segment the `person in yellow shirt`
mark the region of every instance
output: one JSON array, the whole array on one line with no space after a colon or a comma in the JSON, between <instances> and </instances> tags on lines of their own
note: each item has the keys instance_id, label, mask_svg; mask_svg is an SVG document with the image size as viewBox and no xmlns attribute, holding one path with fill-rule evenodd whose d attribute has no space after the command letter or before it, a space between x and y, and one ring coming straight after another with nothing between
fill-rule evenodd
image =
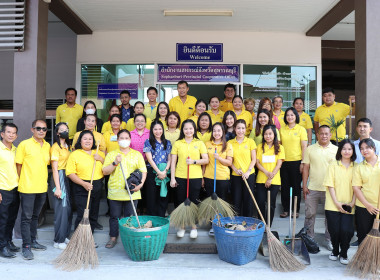
<instances>
[{"instance_id":1,"label":"person in yellow shirt","mask_svg":"<svg viewBox=\"0 0 380 280\"><path fill-rule=\"evenodd\" d=\"M232 145L233 151L233 157L231 183L231 190L234 207L239 216L252 217L254 208L252 200L244 182L242 178L246 179L253 194L255 190L255 171L254 167L256 163L256 144L252 139L245 137L247 128L244 118L236 121L235 128L236 138L227 142Z\"/></svg>"},{"instance_id":2,"label":"person in yellow shirt","mask_svg":"<svg viewBox=\"0 0 380 280\"><path fill-rule=\"evenodd\" d=\"M232 111L233 109L233 105L232 103L234 98L236 94L236 86L233 84L230 83L225 85L224 90L225 99L221 101L220 102L220 110L224 112L226 112L230 110Z\"/></svg>"},{"instance_id":3,"label":"person in yellow shirt","mask_svg":"<svg viewBox=\"0 0 380 280\"><path fill-rule=\"evenodd\" d=\"M255 129L252 130L250 135L249 138L253 139L257 145L261 144L263 139L263 133L262 135L263 127L266 125L273 125L272 111L269 111L265 109L260 110L262 111L258 111L256 122ZM280 134L276 127L276 132L278 141L282 141L281 140Z\"/></svg>"},{"instance_id":4,"label":"person in yellow shirt","mask_svg":"<svg viewBox=\"0 0 380 280\"><path fill-rule=\"evenodd\" d=\"M95 132L96 122L96 116L94 115L86 115L84 123L85 125L85 130L91 131L92 132L94 137L97 145L99 142L99 150L103 152L107 151L106 150L106 145L105 140L102 134L96 131ZM80 135L81 131L78 131L74 136L72 144L74 149L75 149L76 144Z\"/></svg>"},{"instance_id":5,"label":"person in yellow shirt","mask_svg":"<svg viewBox=\"0 0 380 280\"><path fill-rule=\"evenodd\" d=\"M332 139L331 141L335 144L341 140L345 138L346 132L346 121L345 123L346 118L350 112L350 108L349 105L342 103L335 103L335 94L333 88L325 88L322 92L322 99L324 104L318 107L315 112L314 119L314 131L318 131L318 127L321 125L331 125L329 120L333 114L336 123L341 120L345 120L344 121L343 125L339 126L338 131L332 131ZM350 98L353 104L355 101L355 96L350 96L349 99L350 101Z\"/></svg>"},{"instance_id":6,"label":"person in yellow shirt","mask_svg":"<svg viewBox=\"0 0 380 280\"><path fill-rule=\"evenodd\" d=\"M168 116L167 114L167 119L166 124L167 122L167 127L165 130L165 138L168 140L174 145L174 144L178 139L180 135L180 130L179 128L181 124L181 122L179 114L176 112L169 112Z\"/></svg>"},{"instance_id":7,"label":"person in yellow shirt","mask_svg":"<svg viewBox=\"0 0 380 280\"><path fill-rule=\"evenodd\" d=\"M276 96L272 99L273 107L273 115L277 117L280 123L280 126L283 127L286 125L284 121L284 117L285 113L282 109L283 103L283 97L279 95L277 96Z\"/></svg>"},{"instance_id":8,"label":"person in yellow shirt","mask_svg":"<svg viewBox=\"0 0 380 280\"><path fill-rule=\"evenodd\" d=\"M50 151L50 156L52 171L51 185L54 193L54 227L55 231L54 242L54 247L63 250L66 248L66 241L67 243L71 232L72 215L70 197L71 197L69 180L68 179L65 172L67 161L71 151L68 136L69 138L69 129L67 125L61 122L56 124L53 135L54 143Z\"/></svg>"},{"instance_id":9,"label":"person in yellow shirt","mask_svg":"<svg viewBox=\"0 0 380 280\"><path fill-rule=\"evenodd\" d=\"M22 141L19 145L16 152L16 163L19 180L18 190L20 194L21 208L21 232L23 241L22 248L22 254L24 259L28 260L32 260L34 256L30 249L39 250L46 250L46 246L42 245L37 242L37 230L38 218L46 199L48 184L48 172L47 167L50 162L50 144L44 140L47 130L46 121L37 119L33 121L31 130L33 134L32 138Z\"/></svg>"},{"instance_id":10,"label":"person in yellow shirt","mask_svg":"<svg viewBox=\"0 0 380 280\"><path fill-rule=\"evenodd\" d=\"M147 96L149 101L148 103L144 105L144 109L143 114L148 118L152 120L155 119L157 111L158 105L157 101L158 93L157 89L154 87L152 86L147 89Z\"/></svg>"},{"instance_id":11,"label":"person in yellow shirt","mask_svg":"<svg viewBox=\"0 0 380 280\"><path fill-rule=\"evenodd\" d=\"M188 118L189 119L193 120L196 125L197 125L199 116L204 112L206 111L207 107L207 105L205 101L201 99L198 99L195 105L195 110L194 115Z\"/></svg>"},{"instance_id":12,"label":"person in yellow shirt","mask_svg":"<svg viewBox=\"0 0 380 280\"><path fill-rule=\"evenodd\" d=\"M18 213L20 200L18 190L17 192L18 177L15 160L16 148L13 143L17 138L17 133L18 129L16 125L12 123L5 123L2 128L1 132L0 153L0 256L6 258L12 258L16 257L15 252L19 252L20 248L15 246L12 241L13 230Z\"/></svg>"},{"instance_id":13,"label":"person in yellow shirt","mask_svg":"<svg viewBox=\"0 0 380 280\"><path fill-rule=\"evenodd\" d=\"M61 105L57 107L56 112L56 123L63 122L67 123L69 127L70 131L69 139L73 139L75 132L76 134L76 129L78 120L82 117L83 111L83 107L79 104L75 104L75 100L77 96L77 90L74 88L66 88L65 93L66 103Z\"/></svg>"},{"instance_id":14,"label":"person in yellow shirt","mask_svg":"<svg viewBox=\"0 0 380 280\"><path fill-rule=\"evenodd\" d=\"M235 112L237 119L237 120L241 119L245 120L247 126L246 131L246 136L249 136L252 129L252 126L253 118L251 114L252 113L250 113L244 109L243 104L243 100L241 96L235 96L233 99L233 107L234 105L233 111Z\"/></svg>"},{"instance_id":15,"label":"person in yellow shirt","mask_svg":"<svg viewBox=\"0 0 380 280\"><path fill-rule=\"evenodd\" d=\"M332 252L329 257L330 260L336 261L338 258L342 264L347 265L349 261L348 260L347 252L350 246L350 241L354 234L354 215L354 207L356 198L353 192L352 183L352 179L356 156L355 147L354 143L350 139L345 139L339 143L339 147L336 155L336 159L329 165L328 170L323 182L323 186L327 188L326 195L325 212L328 230L330 234L333 248Z\"/></svg>"},{"instance_id":16,"label":"person in yellow shirt","mask_svg":"<svg viewBox=\"0 0 380 280\"><path fill-rule=\"evenodd\" d=\"M290 187L293 187L293 201L295 196L298 196L297 205L297 213L299 212L301 197L301 185L303 164L301 164L301 160L303 159L304 153L307 147L307 134L305 129L298 125L299 121L299 117L297 112L292 106L285 111L285 117L284 121L286 125L280 129L281 143L283 145L285 152L285 161L282 165L280 172L281 178L281 199L283 208L283 212L279 215L282 218L288 217L289 213L290 199Z\"/></svg>"},{"instance_id":17,"label":"person in yellow shirt","mask_svg":"<svg viewBox=\"0 0 380 280\"><path fill-rule=\"evenodd\" d=\"M297 110L297 114L298 112L300 118L300 122L299 125L305 128L307 132L308 138L308 145L311 145L312 143L312 133L313 125L311 119L311 118L308 114L303 111L304 109L304 99L301 97L296 97L293 102L293 107Z\"/></svg>"},{"instance_id":18,"label":"person in yellow shirt","mask_svg":"<svg viewBox=\"0 0 380 280\"><path fill-rule=\"evenodd\" d=\"M222 122L223 120L224 112L220 110L220 101L218 97L216 96L214 96L210 98L209 103L211 109L206 112L211 116L212 122L212 124L215 124L217 122Z\"/></svg>"},{"instance_id":19,"label":"person in yellow shirt","mask_svg":"<svg viewBox=\"0 0 380 280\"><path fill-rule=\"evenodd\" d=\"M197 126L197 137L205 143L209 141L210 141L211 136L212 132L212 121L210 116L207 112L203 112L199 117L198 119Z\"/></svg>"},{"instance_id":20,"label":"person in yellow shirt","mask_svg":"<svg viewBox=\"0 0 380 280\"><path fill-rule=\"evenodd\" d=\"M121 115L117 114L113 114L110 119L111 127L111 131L106 131L103 135L105 141L106 149L106 154L107 154L112 151L117 150L119 147L117 140L117 135L118 133L121 129Z\"/></svg>"},{"instance_id":21,"label":"person in yellow shirt","mask_svg":"<svg viewBox=\"0 0 380 280\"><path fill-rule=\"evenodd\" d=\"M267 213L265 207L267 200L268 191L270 191L270 224L272 224L275 212L277 195L281 185L280 169L285 158L285 154L283 146L279 144L277 130L274 124L270 124L263 127L263 133L264 141L257 146L257 160L256 164L258 169L258 173L256 179L256 192L258 205L266 220L268 220Z\"/></svg>"},{"instance_id":22,"label":"person in yellow shirt","mask_svg":"<svg viewBox=\"0 0 380 280\"><path fill-rule=\"evenodd\" d=\"M143 114L144 110L144 106L143 102L139 101L137 101L134 106L134 116L137 115L138 114ZM129 131L134 131L132 130L136 129L134 117L133 117L128 120L126 129ZM146 129L150 129L151 122L152 122L150 118L146 117L146 125L145 127Z\"/></svg>"},{"instance_id":23,"label":"person in yellow shirt","mask_svg":"<svg viewBox=\"0 0 380 280\"><path fill-rule=\"evenodd\" d=\"M197 138L195 123L191 120L185 120L181 126L181 131L179 139L173 145L171 153L172 160L171 161L171 178L170 185L172 188L176 188L177 201L179 204L185 201L187 192L187 179L189 176L189 198L191 202L198 204L199 195L202 185L202 170L201 166L209 163L206 146L202 141ZM196 225L193 225L190 234L190 238L197 238L197 230ZM185 229L183 228L177 231L177 237L182 238L185 233ZM189 174L188 171L188 166L189 168Z\"/></svg>"},{"instance_id":24,"label":"person in yellow shirt","mask_svg":"<svg viewBox=\"0 0 380 280\"><path fill-rule=\"evenodd\" d=\"M188 95L189 87L188 83L185 81L178 81L177 86L178 96L177 96L173 98L169 101L169 107L171 112L174 111L178 112L180 116L181 122L183 122L187 119L193 115L195 109L195 105L197 101L195 97Z\"/></svg>"},{"instance_id":25,"label":"person in yellow shirt","mask_svg":"<svg viewBox=\"0 0 380 280\"><path fill-rule=\"evenodd\" d=\"M378 202L380 191L380 162L376 153L376 146L372 139L367 138L360 141L359 146L360 151L364 158L362 162L356 165L353 172L352 186L356 197L355 208L355 219L358 241L359 246L371 229L372 229L373 223L377 213L379 213Z\"/></svg>"},{"instance_id":26,"label":"person in yellow shirt","mask_svg":"<svg viewBox=\"0 0 380 280\"><path fill-rule=\"evenodd\" d=\"M75 151L71 153L68 159L66 167L66 174L73 183L74 197L77 209L77 217L75 221L75 229L76 229L83 217L87 202L88 193L91 189L91 194L89 208L89 219L92 232L94 232L98 217L102 186L103 186L103 177L102 166L104 162L104 153L100 151L96 152L97 147L96 145L96 141L92 132L88 130L83 130L79 136L78 141L75 145ZM90 185L92 173L93 173L93 181ZM94 161L95 163L95 170L93 171Z\"/></svg>"},{"instance_id":27,"label":"person in yellow shirt","mask_svg":"<svg viewBox=\"0 0 380 280\"><path fill-rule=\"evenodd\" d=\"M255 117L254 109L255 105L255 99L253 98L245 98L244 100L244 104L246 111L250 112L253 118Z\"/></svg>"},{"instance_id":28,"label":"person in yellow shirt","mask_svg":"<svg viewBox=\"0 0 380 280\"><path fill-rule=\"evenodd\" d=\"M109 111L109 121L103 124L101 132L104 135L106 131L112 132L112 128L110 120L111 116L116 114L121 116L121 112L119 106L115 105L112 105ZM120 127L120 129L126 129L127 124L123 121L122 120Z\"/></svg>"},{"instance_id":29,"label":"person in yellow shirt","mask_svg":"<svg viewBox=\"0 0 380 280\"><path fill-rule=\"evenodd\" d=\"M318 134L318 142L308 147L304 153L302 164L303 164L302 180L303 184L303 193L305 201L305 227L307 230L308 235L314 238L314 230L315 220L317 213L318 203L325 205L326 192L326 188L323 184L323 180L327 172L329 164L335 160L338 148L330 142L331 136L331 131L329 127L324 125L324 126L319 127ZM326 225L325 232L325 237L327 244L327 249L331 251L332 247L330 235Z\"/></svg>"},{"instance_id":30,"label":"person in yellow shirt","mask_svg":"<svg viewBox=\"0 0 380 280\"><path fill-rule=\"evenodd\" d=\"M168 115L170 111L169 106L166 102L162 101L164 102L160 102L157 107L157 112L155 118L155 120L160 120L164 126L165 131L168 127L166 122L167 118ZM153 122L153 119L152 120Z\"/></svg>"},{"instance_id":31,"label":"person in yellow shirt","mask_svg":"<svg viewBox=\"0 0 380 280\"><path fill-rule=\"evenodd\" d=\"M110 249L116 245L117 239L119 232L118 220L123 217L128 217L134 214L132 204L125 185L120 163L122 163L123 170L126 177L127 178L137 169L142 172L142 177L141 184L133 186L129 186L133 192L132 197L135 207L137 207L138 202L141 198L141 189L146 179L147 171L143 157L141 153L130 148L131 138L129 131L125 130L120 130L117 136L118 138L119 149L113 151L107 154L103 167L103 175L110 175L109 186L107 196L110 202L110 218L109 222L110 226L110 238L105 247Z\"/></svg>"}]
</instances>

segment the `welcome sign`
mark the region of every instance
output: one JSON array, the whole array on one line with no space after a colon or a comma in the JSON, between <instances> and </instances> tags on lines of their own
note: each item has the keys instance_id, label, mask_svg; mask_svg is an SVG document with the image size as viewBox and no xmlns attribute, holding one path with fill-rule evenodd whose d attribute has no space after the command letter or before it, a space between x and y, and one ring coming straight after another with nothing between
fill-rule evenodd
<instances>
[{"instance_id":1,"label":"welcome sign","mask_svg":"<svg viewBox=\"0 0 380 280\"><path fill-rule=\"evenodd\" d=\"M221 43L177 43L176 61L198 61L219 62L223 62L223 44Z\"/></svg>"}]
</instances>

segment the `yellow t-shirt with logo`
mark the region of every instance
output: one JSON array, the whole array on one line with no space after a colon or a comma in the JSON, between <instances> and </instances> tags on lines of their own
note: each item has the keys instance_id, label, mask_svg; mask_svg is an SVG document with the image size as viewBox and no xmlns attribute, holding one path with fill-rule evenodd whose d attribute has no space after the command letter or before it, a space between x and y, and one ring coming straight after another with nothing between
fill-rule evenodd
<instances>
[{"instance_id":1,"label":"yellow t-shirt with logo","mask_svg":"<svg viewBox=\"0 0 380 280\"><path fill-rule=\"evenodd\" d=\"M220 109L216 115L211 111L213 110L209 110L207 111L206 111L210 116L212 120L212 124L217 123L215 122L219 122L222 123L224 115L224 112L221 110Z\"/></svg>"},{"instance_id":2,"label":"yellow t-shirt with logo","mask_svg":"<svg viewBox=\"0 0 380 280\"><path fill-rule=\"evenodd\" d=\"M285 151L282 145L279 146L279 151L277 155L275 155L275 150L273 144L271 148L270 148L265 142L264 147L265 152L263 154L263 147L262 149L263 144L262 143L257 146L257 161L259 161L262 167L269 172L272 172L275 168L277 164L278 160L284 160L285 158ZM268 178L267 177L260 169L257 174L256 183L265 184ZM281 181L280 172L277 172L275 176L273 177L272 181L272 185L281 185Z\"/></svg>"},{"instance_id":3,"label":"yellow t-shirt with logo","mask_svg":"<svg viewBox=\"0 0 380 280\"><path fill-rule=\"evenodd\" d=\"M69 128L69 139L73 139L74 136L76 132L77 123L80 118L82 117L83 113L83 108L81 105L77 104L76 103L73 107L69 107L66 103L57 107L56 112L56 123L63 122L67 123Z\"/></svg>"},{"instance_id":4,"label":"yellow t-shirt with logo","mask_svg":"<svg viewBox=\"0 0 380 280\"><path fill-rule=\"evenodd\" d=\"M227 142L232 145L234 158L233 159L233 164L237 169L241 169L244 173L248 171L250 163L252 162L251 152L257 148L256 144L255 143L252 139L245 137L243 141L240 144L236 139L236 138L229 141ZM239 175L233 171L231 175L237 176L241 176ZM253 167L250 174L252 174L256 171Z\"/></svg>"},{"instance_id":5,"label":"yellow t-shirt with logo","mask_svg":"<svg viewBox=\"0 0 380 280\"><path fill-rule=\"evenodd\" d=\"M50 151L50 160L53 161L57 161L58 163L58 170L62 170L66 169L67 161L70 155L70 151L69 147L60 146L62 147L60 148L58 144L59 143L54 143Z\"/></svg>"},{"instance_id":6,"label":"yellow t-shirt with logo","mask_svg":"<svg viewBox=\"0 0 380 280\"><path fill-rule=\"evenodd\" d=\"M96 150L91 150L91 155L82 149L78 149L71 153L68 159L66 170L66 176L69 176L71 174L76 174L80 179L85 180L91 180L92 171L94 164L94 156L93 156L96 152ZM104 177L102 171L102 164L100 161L96 161L95 169L94 174L93 180L98 180ZM104 153L98 150L98 154L103 158L105 157Z\"/></svg>"},{"instance_id":7,"label":"yellow t-shirt with logo","mask_svg":"<svg viewBox=\"0 0 380 280\"><path fill-rule=\"evenodd\" d=\"M192 116L187 119L192 120L193 120L197 128L197 124L199 116L198 115L194 115Z\"/></svg>"},{"instance_id":8,"label":"yellow t-shirt with logo","mask_svg":"<svg viewBox=\"0 0 380 280\"><path fill-rule=\"evenodd\" d=\"M288 124L285 127L281 127L280 131L281 139L281 143L283 146L285 150L285 157L286 155L285 161L297 161L302 160L302 154L301 141L307 141L307 134L305 128L301 127L300 125L296 124L293 128L289 128Z\"/></svg>"},{"instance_id":9,"label":"yellow t-shirt with logo","mask_svg":"<svg viewBox=\"0 0 380 280\"><path fill-rule=\"evenodd\" d=\"M157 108L158 104L156 101L156 104L152 110L152 108L150 104L148 103L144 105L144 110L143 114L148 118L152 120L156 118Z\"/></svg>"},{"instance_id":10,"label":"yellow t-shirt with logo","mask_svg":"<svg viewBox=\"0 0 380 280\"><path fill-rule=\"evenodd\" d=\"M276 115L280 123L281 128L286 126L285 122L284 121L285 113L282 109L281 112L279 116ZM273 115L275 115L274 111L273 110Z\"/></svg>"},{"instance_id":11,"label":"yellow t-shirt with logo","mask_svg":"<svg viewBox=\"0 0 380 280\"><path fill-rule=\"evenodd\" d=\"M187 95L187 97L185 103L182 102L179 96L177 96L173 98L169 101L169 108L171 112L175 111L180 115L181 123L187 119L192 116L195 110L195 105L197 101L197 99L193 96Z\"/></svg>"},{"instance_id":12,"label":"yellow t-shirt with logo","mask_svg":"<svg viewBox=\"0 0 380 280\"><path fill-rule=\"evenodd\" d=\"M246 123L246 131L245 135L248 137L250 134L253 127L253 118L251 114L247 111L243 109L241 113L239 115L234 111L236 115L237 120L244 119Z\"/></svg>"},{"instance_id":13,"label":"yellow t-shirt with logo","mask_svg":"<svg viewBox=\"0 0 380 280\"><path fill-rule=\"evenodd\" d=\"M299 117L300 123L299 121L299 125L305 128L306 129L311 129L313 128L313 124L312 123L311 118L307 113L303 112L302 113Z\"/></svg>"},{"instance_id":14,"label":"yellow t-shirt with logo","mask_svg":"<svg viewBox=\"0 0 380 280\"><path fill-rule=\"evenodd\" d=\"M103 134L108 131L112 132L112 127L110 121L107 121L107 122L103 124L101 132ZM127 125L123 120L120 127L120 129L127 129Z\"/></svg>"},{"instance_id":15,"label":"yellow t-shirt with logo","mask_svg":"<svg viewBox=\"0 0 380 280\"><path fill-rule=\"evenodd\" d=\"M180 135L180 129L176 129L174 132L170 132L169 129L165 129L165 138L171 142L173 144L177 141Z\"/></svg>"},{"instance_id":16,"label":"yellow t-shirt with logo","mask_svg":"<svg viewBox=\"0 0 380 280\"><path fill-rule=\"evenodd\" d=\"M117 139L117 135L112 132L108 131L103 134L105 140L106 148L107 153L109 153L115 150L119 149L119 147Z\"/></svg>"},{"instance_id":17,"label":"yellow t-shirt with logo","mask_svg":"<svg viewBox=\"0 0 380 280\"><path fill-rule=\"evenodd\" d=\"M209 141L210 141L212 132L207 132L203 134L201 134L198 130L197 134L197 138L198 136L199 140L203 141L205 143Z\"/></svg>"},{"instance_id":18,"label":"yellow t-shirt with logo","mask_svg":"<svg viewBox=\"0 0 380 280\"><path fill-rule=\"evenodd\" d=\"M215 153L215 148L217 149L216 151L219 156L224 159L228 157L233 157L233 149L231 144L229 143L228 142L225 150L222 154L222 150L223 144L216 144L212 141L209 141L205 143L209 159L209 163L206 166L204 176L205 178L214 179L215 161L214 155ZM229 180L230 178L230 171L229 167L224 165L218 160L216 162L216 180Z\"/></svg>"},{"instance_id":19,"label":"yellow t-shirt with logo","mask_svg":"<svg viewBox=\"0 0 380 280\"><path fill-rule=\"evenodd\" d=\"M12 143L12 145L11 149L8 149L0 140L0 190L3 190L10 191L17 187L19 178L18 175L15 161L16 153L16 148Z\"/></svg>"}]
</instances>

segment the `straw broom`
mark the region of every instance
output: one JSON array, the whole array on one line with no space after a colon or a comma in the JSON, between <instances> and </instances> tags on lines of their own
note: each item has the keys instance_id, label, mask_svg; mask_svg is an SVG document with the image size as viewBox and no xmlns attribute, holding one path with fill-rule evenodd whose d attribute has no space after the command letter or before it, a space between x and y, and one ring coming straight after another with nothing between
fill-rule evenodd
<instances>
[{"instance_id":1,"label":"straw broom","mask_svg":"<svg viewBox=\"0 0 380 280\"><path fill-rule=\"evenodd\" d=\"M194 203L190 201L189 196L189 168L190 166L188 164L187 173L187 196L186 200L182 203L171 213L170 220L170 224L174 225L177 228L183 229L187 226L194 226L196 223L198 211L198 207Z\"/></svg>"},{"instance_id":2,"label":"straw broom","mask_svg":"<svg viewBox=\"0 0 380 280\"><path fill-rule=\"evenodd\" d=\"M348 274L356 276L362 278L367 278L380 279L380 246L379 217L379 213L377 213L376 218L373 223L373 227L360 245L357 251L348 266ZM380 209L380 190L379 193L377 208Z\"/></svg>"},{"instance_id":3,"label":"straw broom","mask_svg":"<svg viewBox=\"0 0 380 280\"><path fill-rule=\"evenodd\" d=\"M91 266L92 270L98 266L98 258L97 253L95 248L95 244L90 225L89 220L89 205L91 193L91 189L88 193L87 204L81 221L75 231L66 248L62 253L54 262L55 266L64 270L69 271L73 271L81 269L82 267L86 269ZM96 164L95 158L93 167L90 184L92 185ZM96 153L98 153L99 145L98 142Z\"/></svg>"},{"instance_id":4,"label":"straw broom","mask_svg":"<svg viewBox=\"0 0 380 280\"><path fill-rule=\"evenodd\" d=\"M216 191L216 167L217 161L215 157L214 164L214 189L212 195L200 203L199 207L198 220L202 223L208 222L214 218L215 214L220 214L225 217L232 217L236 214L231 205L222 199L217 196ZM215 147L215 155L217 151Z\"/></svg>"},{"instance_id":5,"label":"straw broom","mask_svg":"<svg viewBox=\"0 0 380 280\"><path fill-rule=\"evenodd\" d=\"M270 265L272 270L276 271L285 272L298 271L302 270L306 267L297 260L289 250L275 237L271 231L269 226L265 222L265 220L260 210L252 192L245 178L242 177L257 209L263 223L264 223L267 236L267 240L268 244Z\"/></svg>"}]
</instances>

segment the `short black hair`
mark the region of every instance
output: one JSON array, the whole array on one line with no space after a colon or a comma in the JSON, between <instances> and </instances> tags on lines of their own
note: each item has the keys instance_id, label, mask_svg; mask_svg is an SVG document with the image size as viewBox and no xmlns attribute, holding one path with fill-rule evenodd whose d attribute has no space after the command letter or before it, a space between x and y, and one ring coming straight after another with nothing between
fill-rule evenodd
<instances>
[{"instance_id":1,"label":"short black hair","mask_svg":"<svg viewBox=\"0 0 380 280\"><path fill-rule=\"evenodd\" d=\"M286 109L284 116L284 122L287 126L288 124L288 122L286 118L288 112L291 111L293 112L296 117L296 124L299 124L299 115L295 108L294 107L290 107Z\"/></svg>"},{"instance_id":2,"label":"short black hair","mask_svg":"<svg viewBox=\"0 0 380 280\"><path fill-rule=\"evenodd\" d=\"M156 93L157 95L158 93L158 91L156 87L150 86L147 90L147 94L150 90L154 90Z\"/></svg>"},{"instance_id":3,"label":"short black hair","mask_svg":"<svg viewBox=\"0 0 380 280\"><path fill-rule=\"evenodd\" d=\"M178 129L180 127L181 123L181 119L179 114L175 111L171 111L171 113L170 111L166 117L166 123L169 128L169 126L168 121L170 116L172 115L176 117L178 121L177 124L176 128Z\"/></svg>"},{"instance_id":4,"label":"short black hair","mask_svg":"<svg viewBox=\"0 0 380 280\"><path fill-rule=\"evenodd\" d=\"M294 106L294 105L297 100L301 100L303 104L305 103L304 100L304 98L300 97L296 97L295 99L294 97L293 104L293 108Z\"/></svg>"},{"instance_id":5,"label":"short black hair","mask_svg":"<svg viewBox=\"0 0 380 280\"><path fill-rule=\"evenodd\" d=\"M220 100L218 96L212 96L209 100L209 105L211 102L211 100L215 98L220 102Z\"/></svg>"},{"instance_id":6,"label":"short black hair","mask_svg":"<svg viewBox=\"0 0 380 280\"><path fill-rule=\"evenodd\" d=\"M122 133L127 133L131 139L131 134L130 133L127 129L124 129L120 130L117 134L117 138L119 138Z\"/></svg>"},{"instance_id":7,"label":"short black hair","mask_svg":"<svg viewBox=\"0 0 380 280\"><path fill-rule=\"evenodd\" d=\"M372 121L368 118L360 118L357 122L357 126L360 122L367 123L371 126L369 127L372 127Z\"/></svg>"},{"instance_id":8,"label":"short black hair","mask_svg":"<svg viewBox=\"0 0 380 280\"><path fill-rule=\"evenodd\" d=\"M178 85L185 84L187 88L188 86L189 88L188 82L187 82L183 80L182 80L178 82L177 85L178 88Z\"/></svg>"},{"instance_id":9,"label":"short black hair","mask_svg":"<svg viewBox=\"0 0 380 280\"><path fill-rule=\"evenodd\" d=\"M233 84L229 83L224 86L224 92L227 88L231 88L234 89L235 93L236 91L236 86Z\"/></svg>"},{"instance_id":10,"label":"short black hair","mask_svg":"<svg viewBox=\"0 0 380 280\"><path fill-rule=\"evenodd\" d=\"M145 106L143 102L141 101L137 101L134 105L133 107L135 110L136 106L136 105L141 104L145 109Z\"/></svg>"},{"instance_id":11,"label":"short black hair","mask_svg":"<svg viewBox=\"0 0 380 280\"><path fill-rule=\"evenodd\" d=\"M371 148L376 152L376 146L373 140L369 138L364 138L366 139L362 139L359 143L359 149L361 148L362 144L365 144Z\"/></svg>"},{"instance_id":12,"label":"short black hair","mask_svg":"<svg viewBox=\"0 0 380 280\"><path fill-rule=\"evenodd\" d=\"M46 121L42 119L37 119L33 121L32 123L32 127L33 129L38 121L43 122L47 125Z\"/></svg>"},{"instance_id":13,"label":"short black hair","mask_svg":"<svg viewBox=\"0 0 380 280\"><path fill-rule=\"evenodd\" d=\"M122 90L120 93L120 98L122 94L126 94L130 96L129 97L131 96L130 92L127 90Z\"/></svg>"},{"instance_id":14,"label":"short black hair","mask_svg":"<svg viewBox=\"0 0 380 280\"><path fill-rule=\"evenodd\" d=\"M333 92L331 93L335 94L334 89L330 87L327 87L323 89L322 92L322 97L324 93Z\"/></svg>"},{"instance_id":15,"label":"short black hair","mask_svg":"<svg viewBox=\"0 0 380 280\"><path fill-rule=\"evenodd\" d=\"M340 160L342 159L342 155L341 153L343 148L345 144L350 144L353 151L353 153L350 160L353 162L355 161L357 157L355 149L355 146L353 141L349 139L344 139L338 143L338 148L336 156L336 160Z\"/></svg>"},{"instance_id":16,"label":"short black hair","mask_svg":"<svg viewBox=\"0 0 380 280\"><path fill-rule=\"evenodd\" d=\"M197 131L201 132L200 123L201 118L205 116L209 119L209 127L207 128L207 132L212 132L212 121L211 116L206 112L204 112L200 114L197 121Z\"/></svg>"},{"instance_id":17,"label":"short black hair","mask_svg":"<svg viewBox=\"0 0 380 280\"><path fill-rule=\"evenodd\" d=\"M322 126L318 127L318 133L320 129L324 128L328 128L330 131L331 133L331 128L327 125L320 125Z\"/></svg>"},{"instance_id":18,"label":"short black hair","mask_svg":"<svg viewBox=\"0 0 380 280\"><path fill-rule=\"evenodd\" d=\"M140 113L133 116L135 117L133 119L135 123L136 118L142 116L144 119L146 123L146 119L147 120L145 115Z\"/></svg>"},{"instance_id":19,"label":"short black hair","mask_svg":"<svg viewBox=\"0 0 380 280\"><path fill-rule=\"evenodd\" d=\"M75 145L75 149L78 150L78 149L82 149L81 142L82 139L85 134L90 134L93 138L93 144L91 148L92 150L95 149L96 149L95 139L94 135L91 131L87 130L83 130L83 132L82 130Z\"/></svg>"},{"instance_id":20,"label":"short black hair","mask_svg":"<svg viewBox=\"0 0 380 280\"><path fill-rule=\"evenodd\" d=\"M95 118L95 122L97 120L97 116L93 114L86 114L86 116L84 118L85 121L86 119L87 121L88 117L93 116Z\"/></svg>"},{"instance_id":21,"label":"short black hair","mask_svg":"<svg viewBox=\"0 0 380 280\"><path fill-rule=\"evenodd\" d=\"M113 114L110 118L110 122L112 122L113 118L115 118L119 119L120 123L122 123L122 118L120 114Z\"/></svg>"},{"instance_id":22,"label":"short black hair","mask_svg":"<svg viewBox=\"0 0 380 280\"><path fill-rule=\"evenodd\" d=\"M235 95L232 100L232 103L235 99L239 98L242 102L243 103L244 102L243 98L239 95Z\"/></svg>"},{"instance_id":23,"label":"short black hair","mask_svg":"<svg viewBox=\"0 0 380 280\"><path fill-rule=\"evenodd\" d=\"M75 92L75 96L77 96L77 90L74 88L70 87L65 90L65 95L67 95L68 91L74 91Z\"/></svg>"},{"instance_id":24,"label":"short black hair","mask_svg":"<svg viewBox=\"0 0 380 280\"><path fill-rule=\"evenodd\" d=\"M13 123L7 123L3 124L1 131L1 132L5 132L5 131L7 127L16 128L16 134L18 131L18 127Z\"/></svg>"}]
</instances>

